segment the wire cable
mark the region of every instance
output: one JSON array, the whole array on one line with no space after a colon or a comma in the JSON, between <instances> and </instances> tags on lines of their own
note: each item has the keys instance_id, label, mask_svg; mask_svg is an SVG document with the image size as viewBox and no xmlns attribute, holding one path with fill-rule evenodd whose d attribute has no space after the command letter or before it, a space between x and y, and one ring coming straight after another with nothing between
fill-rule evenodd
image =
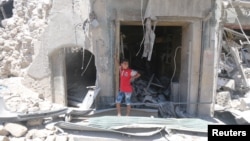
<instances>
[{"instance_id":1,"label":"wire cable","mask_svg":"<svg viewBox=\"0 0 250 141\"><path fill-rule=\"evenodd\" d=\"M176 72L176 57L178 49L182 48L180 47L182 46L178 46L175 50L174 61L174 70L173 74L171 78L171 82L170 80L171 84L172 82Z\"/></svg>"},{"instance_id":2,"label":"wire cable","mask_svg":"<svg viewBox=\"0 0 250 141\"><path fill-rule=\"evenodd\" d=\"M142 14L143 10L142 11L143 7L143 0L141 0L141 18L143 30L143 38L140 44L140 48L136 54L136 56L138 56L142 48L142 45L145 38L145 33L144 35L145 31L144 27L144 23L143 12Z\"/></svg>"},{"instance_id":3,"label":"wire cable","mask_svg":"<svg viewBox=\"0 0 250 141\"><path fill-rule=\"evenodd\" d=\"M90 63L92 59L93 55L91 53L91 56L85 69L81 74L82 77L83 75L86 71L87 70Z\"/></svg>"}]
</instances>

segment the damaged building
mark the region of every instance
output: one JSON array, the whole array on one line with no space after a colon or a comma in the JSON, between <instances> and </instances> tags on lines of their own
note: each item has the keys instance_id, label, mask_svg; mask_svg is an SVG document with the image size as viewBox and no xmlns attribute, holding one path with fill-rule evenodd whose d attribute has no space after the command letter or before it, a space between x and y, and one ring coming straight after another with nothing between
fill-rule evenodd
<instances>
[{"instance_id":1,"label":"damaged building","mask_svg":"<svg viewBox=\"0 0 250 141\"><path fill-rule=\"evenodd\" d=\"M219 0L52 0L44 0L36 12L27 10L27 13L14 10L14 16L20 16L24 15L39 19L38 23L27 20L32 26L28 26L29 32L37 34L30 34L31 39L24 35L25 43L16 42L24 49L33 51L20 55L29 60L25 65L17 63L21 72L16 72L11 63L4 65L2 77L19 76L24 76L23 84L41 94L44 99L70 107L80 107L90 90L96 91L91 95L95 108L102 109L114 107L115 97L119 90L119 65L120 59L125 58L129 59L130 67L140 72L141 77L132 84L134 88L133 99L133 106L159 109L161 117L178 114L180 118L184 114L195 116L213 116L218 90L217 81L228 80L227 74L235 72L237 67L240 77L246 77L245 73L241 71L242 65L236 63L234 67L230 66L231 60L224 64L224 68L219 71L221 55L222 46L226 51L232 49L224 46L225 37L230 38L230 33L235 34L242 31L238 28L239 23L235 22L237 16L229 17L232 10L224 11L228 9L243 6L238 3ZM2 28L8 29L13 22L11 16L3 12L7 4L3 3L1 7ZM248 17L238 17L245 20L245 28L249 32ZM14 0L14 7L21 3ZM225 34L224 26L229 30ZM244 86L248 87L248 83L246 82ZM247 91L240 90L245 94ZM39 35L37 38L32 35ZM249 60L245 60L247 65Z\"/></svg>"}]
</instances>

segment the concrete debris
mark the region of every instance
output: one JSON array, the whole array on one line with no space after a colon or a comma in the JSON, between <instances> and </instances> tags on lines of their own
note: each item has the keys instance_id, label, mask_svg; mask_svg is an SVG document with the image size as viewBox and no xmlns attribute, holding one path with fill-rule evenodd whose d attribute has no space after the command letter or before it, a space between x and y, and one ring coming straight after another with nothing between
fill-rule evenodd
<instances>
[{"instance_id":1,"label":"concrete debris","mask_svg":"<svg viewBox=\"0 0 250 141\"><path fill-rule=\"evenodd\" d=\"M0 125L0 136L7 136L9 133L4 127L3 125Z\"/></svg>"},{"instance_id":2,"label":"concrete debris","mask_svg":"<svg viewBox=\"0 0 250 141\"><path fill-rule=\"evenodd\" d=\"M55 131L56 130L55 125L55 123L48 123L50 124L46 124L45 127L47 130Z\"/></svg>"},{"instance_id":3,"label":"concrete debris","mask_svg":"<svg viewBox=\"0 0 250 141\"><path fill-rule=\"evenodd\" d=\"M178 104L169 101L170 97L172 93L170 95L170 88L166 86L168 86L169 82L165 82L159 80L165 80L163 78L159 79L152 74L150 78L148 80L146 79L141 79L141 78L137 80L132 83L134 89L134 93L132 99L134 105L143 105L147 107L158 109L160 115L158 116L167 118L168 117L187 117L179 106ZM231 89L235 88L234 87L234 83L235 82L231 81L225 85L221 84L222 86L220 87L227 87ZM176 109L180 111L177 112Z\"/></svg>"},{"instance_id":4,"label":"concrete debris","mask_svg":"<svg viewBox=\"0 0 250 141\"><path fill-rule=\"evenodd\" d=\"M244 43L240 40L244 40L245 36L239 32L226 28L225 29L224 35L225 41L223 42L219 66L217 85L216 106L215 111L219 111L223 110L229 112L236 117L234 118L238 124L249 123L249 120L246 119L245 113L248 113L250 101L249 97L246 96L250 91L250 82L249 67L250 69L249 60L250 56L249 51L249 44ZM239 37L232 40L232 35Z\"/></svg>"},{"instance_id":5,"label":"concrete debris","mask_svg":"<svg viewBox=\"0 0 250 141\"><path fill-rule=\"evenodd\" d=\"M10 13L6 13L7 17L0 21L1 24L4 28L1 27L0 34L0 43L3 48L0 53L0 57L4 60L0 62L0 77L17 76L24 76L25 72L25 69L29 66L33 59L33 55L35 54L34 50L34 46L39 39L44 30L47 25L47 21L48 13L51 7L51 1L47 0L40 1L34 0L27 0L23 5L23 1L16 0L12 1L1 1L2 5L11 5L8 7L15 7L8 11L12 11L12 16Z\"/></svg>"},{"instance_id":6,"label":"concrete debris","mask_svg":"<svg viewBox=\"0 0 250 141\"><path fill-rule=\"evenodd\" d=\"M6 123L4 126L4 127L12 136L16 137L20 137L24 135L25 135L28 130L28 128L20 124L16 123Z\"/></svg>"},{"instance_id":7,"label":"concrete debris","mask_svg":"<svg viewBox=\"0 0 250 141\"><path fill-rule=\"evenodd\" d=\"M42 123L42 119L47 117L63 115L67 112L67 108L61 105L55 104L40 98L38 93L36 93L27 88L21 84L21 79L17 77L18 78L5 79L1 79L0 82L0 113L0 117L1 121L26 121L28 120L27 124L31 126L34 125L38 125Z\"/></svg>"},{"instance_id":8,"label":"concrete debris","mask_svg":"<svg viewBox=\"0 0 250 141\"><path fill-rule=\"evenodd\" d=\"M53 130L56 128L46 129L48 128L41 128L44 126L37 126L31 127L25 126L21 123L4 123L6 124L2 127L1 125L1 130L0 132L3 133L4 130L4 134L2 134L0 136L0 141L9 141L7 140L22 141L30 140L35 141L46 141L44 140L51 141L59 140L62 141L66 141L68 140L68 136L67 135L63 135L57 132L57 130Z\"/></svg>"},{"instance_id":9,"label":"concrete debris","mask_svg":"<svg viewBox=\"0 0 250 141\"><path fill-rule=\"evenodd\" d=\"M223 107L230 107L231 97L230 92L228 91L221 91L223 92L218 92L216 96L216 104L217 104Z\"/></svg>"},{"instance_id":10,"label":"concrete debris","mask_svg":"<svg viewBox=\"0 0 250 141\"><path fill-rule=\"evenodd\" d=\"M234 114L235 119L237 124L244 124L242 125L246 124L250 124L250 110L242 111L241 111L234 109L228 109L230 110L226 110L229 111L233 116Z\"/></svg>"},{"instance_id":11,"label":"concrete debris","mask_svg":"<svg viewBox=\"0 0 250 141\"><path fill-rule=\"evenodd\" d=\"M39 111L32 113L25 113L11 112L6 108L5 103L2 97L0 97L0 117L1 121L25 121L35 119L37 119L49 117L54 117L68 113L67 112L67 108L62 108L54 110Z\"/></svg>"},{"instance_id":12,"label":"concrete debris","mask_svg":"<svg viewBox=\"0 0 250 141\"><path fill-rule=\"evenodd\" d=\"M43 124L44 119L30 119L32 120L28 120L26 124L28 125L26 126L38 126Z\"/></svg>"},{"instance_id":13,"label":"concrete debris","mask_svg":"<svg viewBox=\"0 0 250 141\"><path fill-rule=\"evenodd\" d=\"M244 111L249 110L250 106L250 99L248 98L240 98L240 104L239 109L240 111Z\"/></svg>"},{"instance_id":14,"label":"concrete debris","mask_svg":"<svg viewBox=\"0 0 250 141\"><path fill-rule=\"evenodd\" d=\"M155 103L167 101L167 97L169 96L169 92L167 88L162 85L161 82L157 81L156 80L158 79L154 77L154 73L148 81L146 80L140 79L133 82L133 84L132 84L134 88L134 94L136 98L134 98L135 102L150 103ZM154 82L155 81L157 82Z\"/></svg>"},{"instance_id":15,"label":"concrete debris","mask_svg":"<svg viewBox=\"0 0 250 141\"><path fill-rule=\"evenodd\" d=\"M235 80L231 79L224 78L218 77L217 84L217 89L230 90L235 90Z\"/></svg>"}]
</instances>

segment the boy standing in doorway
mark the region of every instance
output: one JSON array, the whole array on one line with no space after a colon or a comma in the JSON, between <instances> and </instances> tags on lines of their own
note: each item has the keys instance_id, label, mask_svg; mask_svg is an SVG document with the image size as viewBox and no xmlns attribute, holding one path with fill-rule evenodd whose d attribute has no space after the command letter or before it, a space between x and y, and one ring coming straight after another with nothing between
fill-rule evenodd
<instances>
[{"instance_id":1,"label":"boy standing in doorway","mask_svg":"<svg viewBox=\"0 0 250 141\"><path fill-rule=\"evenodd\" d=\"M129 68L129 61L127 59L123 59L121 62L121 65L119 69L120 73L120 85L119 92L116 99L116 104L117 112L118 116L121 116L121 105L120 105L124 97L125 97L125 101L127 106L127 111L126 115L128 116L130 115L131 107L131 97L133 90L131 83L133 81L137 78L140 77L140 74L136 71Z\"/></svg>"}]
</instances>

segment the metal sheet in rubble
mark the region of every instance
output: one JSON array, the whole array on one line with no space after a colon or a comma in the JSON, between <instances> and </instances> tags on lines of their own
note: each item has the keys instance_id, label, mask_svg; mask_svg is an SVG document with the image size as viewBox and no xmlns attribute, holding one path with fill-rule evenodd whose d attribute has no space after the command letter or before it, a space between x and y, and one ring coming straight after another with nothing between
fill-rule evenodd
<instances>
[{"instance_id":1,"label":"metal sheet in rubble","mask_svg":"<svg viewBox=\"0 0 250 141\"><path fill-rule=\"evenodd\" d=\"M85 131L92 131L107 132L111 132L123 134L134 136L151 136L156 134L160 132L164 129L164 126L160 125L145 125L142 127L139 125L134 125L119 127L113 128L115 129L109 128L111 129L107 129L100 127L94 127L90 125L81 123L73 123L61 121L57 123L54 125L64 129L76 130Z\"/></svg>"},{"instance_id":2,"label":"metal sheet in rubble","mask_svg":"<svg viewBox=\"0 0 250 141\"><path fill-rule=\"evenodd\" d=\"M167 128L172 129L183 130L188 131L203 132L207 132L207 125L212 123L207 121L196 118L179 118L181 119L173 118L160 118L140 117L127 117L107 116L103 116L105 117L100 117L90 118L88 121L90 126L95 127L100 127L106 129L110 129L111 127L113 128L117 126L121 126L135 124L144 124L163 125Z\"/></svg>"},{"instance_id":3,"label":"metal sheet in rubble","mask_svg":"<svg viewBox=\"0 0 250 141\"><path fill-rule=\"evenodd\" d=\"M90 118L85 122L77 123L63 122L59 122L55 125L61 128L74 130L91 131L103 131L114 132L131 135L136 136L150 136L160 132L161 130L166 128L169 129L174 129L178 130L194 132L205 133L207 132L207 126L212 123L201 119L191 118L181 118L183 119L169 118L165 119L161 118L136 117L127 117L107 116L103 116L105 117L100 117Z\"/></svg>"}]
</instances>

